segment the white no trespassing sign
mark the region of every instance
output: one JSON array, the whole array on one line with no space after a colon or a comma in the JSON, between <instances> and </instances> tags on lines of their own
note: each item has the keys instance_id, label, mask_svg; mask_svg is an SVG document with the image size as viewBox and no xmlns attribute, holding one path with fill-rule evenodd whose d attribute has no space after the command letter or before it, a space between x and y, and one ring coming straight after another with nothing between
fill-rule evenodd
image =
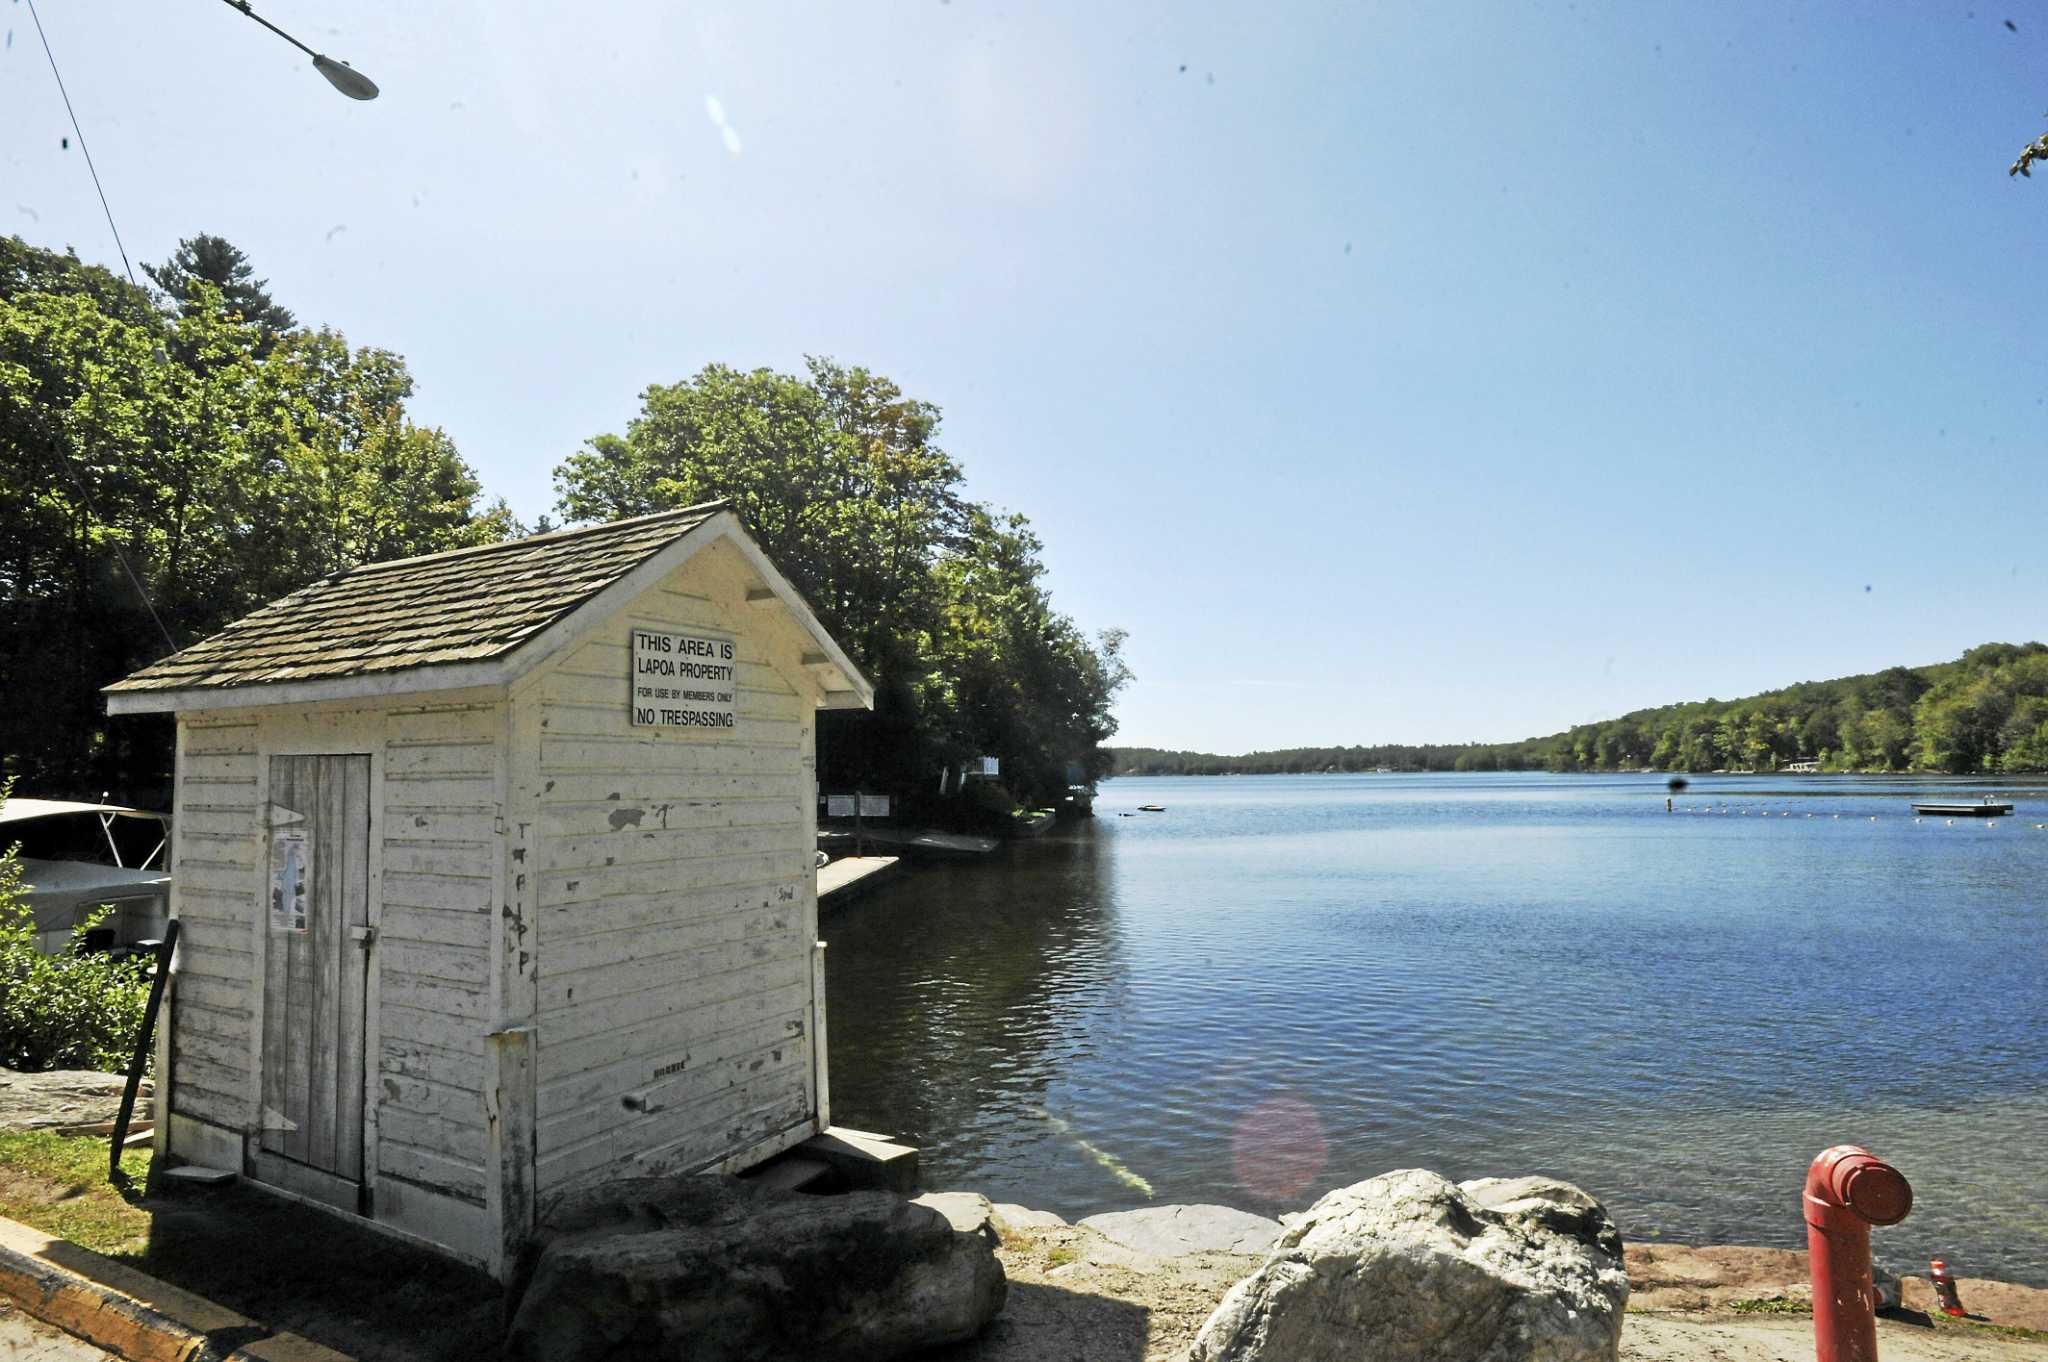
<instances>
[{"instance_id":1,"label":"white no trespassing sign","mask_svg":"<svg viewBox=\"0 0 2048 1362\"><path fill-rule=\"evenodd\" d=\"M632 632L630 721L633 726L736 730L736 645L732 639L690 634L659 632L635 628Z\"/></svg>"}]
</instances>

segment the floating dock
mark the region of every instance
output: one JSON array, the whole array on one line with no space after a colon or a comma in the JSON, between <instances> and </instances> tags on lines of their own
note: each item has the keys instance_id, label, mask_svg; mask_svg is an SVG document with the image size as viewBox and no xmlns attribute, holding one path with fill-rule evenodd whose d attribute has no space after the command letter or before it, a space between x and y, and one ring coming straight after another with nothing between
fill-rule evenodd
<instances>
[{"instance_id":1,"label":"floating dock","mask_svg":"<svg viewBox=\"0 0 2048 1362\"><path fill-rule=\"evenodd\" d=\"M1927 816L1959 817L1997 817L2011 814L2015 806L2011 803L1994 803L1987 800L1977 803L1915 802L1912 806L1916 813Z\"/></svg>"},{"instance_id":2,"label":"floating dock","mask_svg":"<svg viewBox=\"0 0 2048 1362\"><path fill-rule=\"evenodd\" d=\"M853 899L900 873L902 860L894 856L847 856L830 862L817 870L817 899L821 909L837 906Z\"/></svg>"}]
</instances>

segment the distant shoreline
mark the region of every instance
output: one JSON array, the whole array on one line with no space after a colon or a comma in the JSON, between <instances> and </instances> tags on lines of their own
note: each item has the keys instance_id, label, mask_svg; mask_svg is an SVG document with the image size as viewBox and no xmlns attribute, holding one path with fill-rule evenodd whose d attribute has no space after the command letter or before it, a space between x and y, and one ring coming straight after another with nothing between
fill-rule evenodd
<instances>
[{"instance_id":1,"label":"distant shoreline","mask_svg":"<svg viewBox=\"0 0 2048 1362\"><path fill-rule=\"evenodd\" d=\"M2032 792L2048 794L2038 783L2048 779L2048 769L1998 774L1958 774L1934 771L1720 771L1596 770L1552 771L1540 767L1488 771L1421 769L1387 770L1192 770L1182 771L1138 770L1116 772L1099 778L1099 783L1126 778L1173 778L1365 776L1377 775L1450 777L1506 775L1533 775L1584 778L1630 776L1681 777L1689 781L1717 776L1753 778L1847 777L1901 781L1937 781L1977 785L2021 791L2033 784Z\"/></svg>"}]
</instances>

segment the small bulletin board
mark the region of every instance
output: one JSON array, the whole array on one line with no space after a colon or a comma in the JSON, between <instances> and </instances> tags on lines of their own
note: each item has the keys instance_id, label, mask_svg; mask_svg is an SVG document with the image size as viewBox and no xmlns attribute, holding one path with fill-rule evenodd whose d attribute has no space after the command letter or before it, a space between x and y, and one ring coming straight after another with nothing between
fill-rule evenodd
<instances>
[{"instance_id":1,"label":"small bulletin board","mask_svg":"<svg viewBox=\"0 0 2048 1362\"><path fill-rule=\"evenodd\" d=\"M304 934L307 930L311 888L313 843L311 832L303 828L273 830L271 851L270 930Z\"/></svg>"}]
</instances>

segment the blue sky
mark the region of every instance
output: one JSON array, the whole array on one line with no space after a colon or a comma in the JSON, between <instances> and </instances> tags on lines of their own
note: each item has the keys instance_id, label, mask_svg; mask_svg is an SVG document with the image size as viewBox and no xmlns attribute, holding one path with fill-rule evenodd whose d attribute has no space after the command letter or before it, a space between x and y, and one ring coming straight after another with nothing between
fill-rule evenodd
<instances>
[{"instance_id":1,"label":"blue sky","mask_svg":"<svg viewBox=\"0 0 2048 1362\"><path fill-rule=\"evenodd\" d=\"M1046 542L1056 600L1085 627L1131 630L1122 741L1221 750L1314 743L1518 738L1641 706L1953 656L1976 642L2044 636L2044 295L2048 189L2003 169L2048 122L2048 13L2037 6L1340 5L704 4L333 6L277 0L258 11L377 79L384 97L361 105L335 95L296 52L213 0L37 0L133 259L158 260L200 230L235 240L298 315L406 354L421 389L414 414L448 429L488 484L529 519L552 507L551 468L590 434L623 428L642 388L717 361L794 369L808 351L870 366L938 405L973 494L1031 515ZM118 262L24 3L0 0L0 222L32 241Z\"/></svg>"}]
</instances>

